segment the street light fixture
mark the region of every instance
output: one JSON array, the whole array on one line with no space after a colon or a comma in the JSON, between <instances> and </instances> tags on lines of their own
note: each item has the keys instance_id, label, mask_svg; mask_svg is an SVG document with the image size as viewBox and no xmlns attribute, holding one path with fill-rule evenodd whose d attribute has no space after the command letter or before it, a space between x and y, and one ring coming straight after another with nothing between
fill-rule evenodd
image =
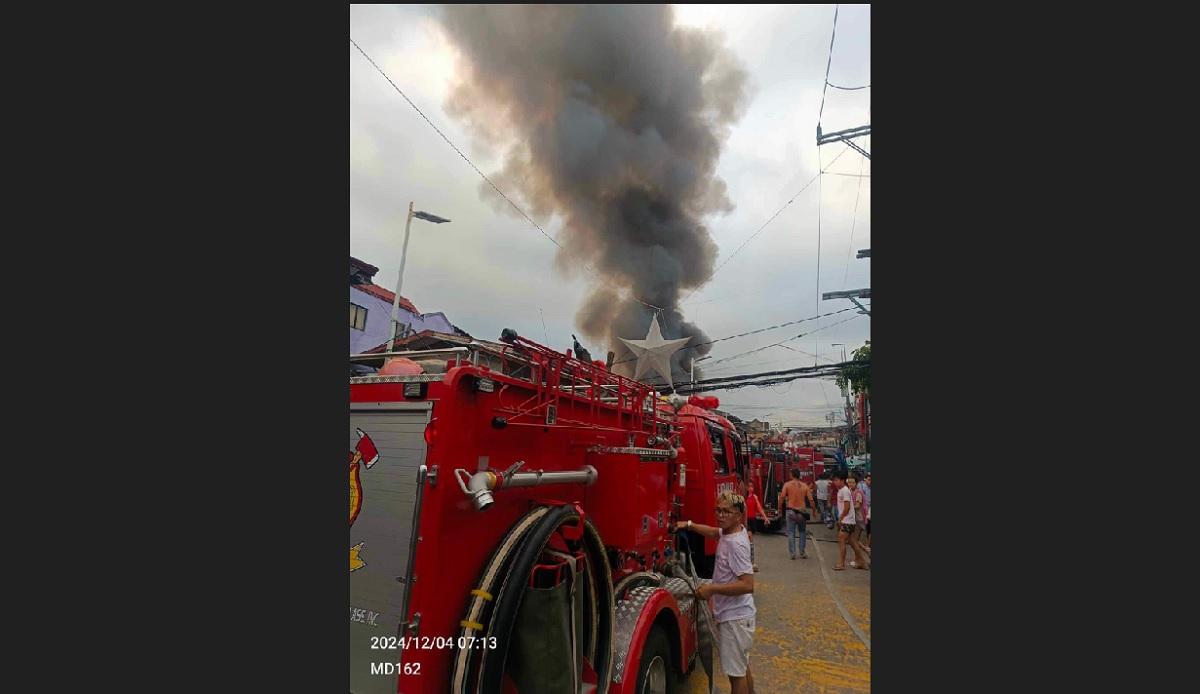
<instances>
[{"instance_id":1,"label":"street light fixture","mask_svg":"<svg viewBox=\"0 0 1200 694\"><path fill-rule=\"evenodd\" d=\"M387 352L393 352L395 340L400 331L400 326L398 318L403 276L406 260L407 248L409 240L411 222L414 217L437 224L452 221L423 211L413 211L413 204L410 200L406 222L405 235L402 250L402 255L391 315L391 336L388 341Z\"/></svg>"}]
</instances>

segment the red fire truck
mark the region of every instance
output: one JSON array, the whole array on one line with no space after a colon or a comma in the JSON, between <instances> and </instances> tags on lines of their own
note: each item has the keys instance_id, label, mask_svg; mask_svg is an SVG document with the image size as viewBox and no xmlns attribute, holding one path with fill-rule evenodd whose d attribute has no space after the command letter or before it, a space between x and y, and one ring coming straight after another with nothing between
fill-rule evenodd
<instances>
[{"instance_id":1,"label":"red fire truck","mask_svg":"<svg viewBox=\"0 0 1200 694\"><path fill-rule=\"evenodd\" d=\"M792 450L792 454L801 473L800 479L810 486L814 484L816 479L823 471L824 467L823 463L824 459L822 452L817 449L809 447L803 448L796 448Z\"/></svg>"},{"instance_id":2,"label":"red fire truck","mask_svg":"<svg viewBox=\"0 0 1200 694\"><path fill-rule=\"evenodd\" d=\"M762 448L761 442L755 442L750 449L747 479L747 485L754 490L763 506L769 517L757 519L755 531L767 531L778 521L777 513L768 508L766 493L769 479L769 465Z\"/></svg>"},{"instance_id":3,"label":"red fire truck","mask_svg":"<svg viewBox=\"0 0 1200 694\"><path fill-rule=\"evenodd\" d=\"M745 460L728 421L711 413L703 401L670 406L649 386L505 331L500 343L474 343L468 347L352 357L352 363L383 365L378 373L350 378L350 583L351 693L575 692L668 692L699 658L711 674L707 613L694 597L697 569L711 550L693 538L687 552L678 551L674 522L687 518L712 525L717 492L737 483L736 460Z\"/></svg>"},{"instance_id":4,"label":"red fire truck","mask_svg":"<svg viewBox=\"0 0 1200 694\"><path fill-rule=\"evenodd\" d=\"M781 530L783 526L782 518L778 511L779 496L783 485L790 477L790 469L794 466L795 460L790 450L785 447L785 439L781 436L775 436L760 441L760 452L752 458L752 479L758 479L760 486L758 492L767 515L763 523L763 530L769 532Z\"/></svg>"},{"instance_id":5,"label":"red fire truck","mask_svg":"<svg viewBox=\"0 0 1200 694\"><path fill-rule=\"evenodd\" d=\"M784 483L791 478L791 469L800 470L800 479L811 486L824 471L824 455L821 450L809 447L793 448L781 435L760 441L750 453L747 483L753 486L763 501L767 516L762 523L761 529L768 532L781 530L783 525L778 509L779 494Z\"/></svg>"},{"instance_id":6,"label":"red fire truck","mask_svg":"<svg viewBox=\"0 0 1200 694\"><path fill-rule=\"evenodd\" d=\"M685 467L688 480L683 502L682 517L711 526L717 526L714 501L723 491L745 494L748 462L748 452L735 427L728 419L712 412L719 404L718 398L693 396L678 410L676 421L680 428L684 454L680 460ZM698 534L689 531L687 544L699 576L710 578L715 560L716 540L704 538Z\"/></svg>"}]
</instances>

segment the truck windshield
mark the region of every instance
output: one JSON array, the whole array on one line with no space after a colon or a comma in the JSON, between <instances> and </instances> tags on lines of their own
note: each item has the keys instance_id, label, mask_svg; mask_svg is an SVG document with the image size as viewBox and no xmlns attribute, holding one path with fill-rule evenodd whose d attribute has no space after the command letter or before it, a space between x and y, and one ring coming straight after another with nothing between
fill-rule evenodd
<instances>
[{"instance_id":1,"label":"truck windshield","mask_svg":"<svg viewBox=\"0 0 1200 694\"><path fill-rule=\"evenodd\" d=\"M732 437L731 441L735 458L735 463L737 475L740 479L745 479L746 476L745 471L746 460L743 454L741 444L737 437Z\"/></svg>"}]
</instances>

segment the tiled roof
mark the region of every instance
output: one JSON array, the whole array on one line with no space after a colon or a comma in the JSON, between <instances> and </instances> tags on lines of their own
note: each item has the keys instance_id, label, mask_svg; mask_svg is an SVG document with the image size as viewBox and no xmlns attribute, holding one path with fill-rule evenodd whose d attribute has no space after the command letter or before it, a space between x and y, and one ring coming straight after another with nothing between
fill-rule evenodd
<instances>
[{"instance_id":1,"label":"tiled roof","mask_svg":"<svg viewBox=\"0 0 1200 694\"><path fill-rule=\"evenodd\" d=\"M426 338L441 338L456 342L455 338L459 336L448 335L427 329L400 339L396 340L395 345L396 349L405 349L412 343L423 340ZM387 351L387 341L375 347L362 353L374 353ZM470 341L463 341L463 345Z\"/></svg>"},{"instance_id":2,"label":"tiled roof","mask_svg":"<svg viewBox=\"0 0 1200 694\"><path fill-rule=\"evenodd\" d=\"M461 335L456 335L444 333L427 329L397 340L394 347L398 350L413 348L415 343L419 343L415 348L420 349L428 349L446 346L463 346L468 345L473 341L500 349L504 347L503 343L477 339L465 334ZM364 354L386 352L387 343L385 342L375 347L364 351Z\"/></svg>"},{"instance_id":3,"label":"tiled roof","mask_svg":"<svg viewBox=\"0 0 1200 694\"><path fill-rule=\"evenodd\" d=\"M394 302L395 297L395 293L383 287L373 284L350 285L350 286L378 298L390 304ZM399 303L400 307L416 315L421 315L413 303L401 295Z\"/></svg>"}]
</instances>

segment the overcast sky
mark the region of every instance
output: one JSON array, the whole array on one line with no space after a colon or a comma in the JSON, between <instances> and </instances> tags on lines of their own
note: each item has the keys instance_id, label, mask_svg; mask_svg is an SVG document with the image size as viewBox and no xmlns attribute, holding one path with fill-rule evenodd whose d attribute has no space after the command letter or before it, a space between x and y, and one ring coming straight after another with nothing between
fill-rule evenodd
<instances>
[{"instance_id":1,"label":"overcast sky","mask_svg":"<svg viewBox=\"0 0 1200 694\"><path fill-rule=\"evenodd\" d=\"M747 107L722 148L717 174L725 182L735 210L704 220L719 248L719 266L815 175L821 161L829 173L814 183L684 304L685 315L715 339L849 307L847 301L821 301L818 293L870 286L870 259L855 259L856 250L870 247L870 161L839 143L818 148L815 139L835 6L675 5L677 24L718 31L750 75ZM554 269L557 247L524 219L501 211L480 196L480 177L352 46L348 44L350 87L350 254L380 268L375 282L394 289L399 266L407 205L453 220L447 225L413 221L402 293L423 312L442 311L456 325L479 338L496 339L505 326L560 349L568 347L588 285L584 277L563 275ZM502 167L502 155L445 112L444 105L456 79L457 51L442 29L438 6L350 6L350 34L436 126L489 176ZM707 364L823 326L819 332L786 344L807 354L775 347L706 368L706 378L798 367L840 359L843 342L848 353L870 338L870 317L848 313L715 344ZM800 380L773 387L715 391L722 408L748 420L756 417L798 426L826 425L825 413L837 407L842 395L831 381ZM865 5L841 5L828 81L850 87L870 84L870 8ZM821 123L826 132L870 123L870 90L827 90ZM553 216L541 226L553 237L562 221ZM594 355L606 352L599 344L586 344ZM823 327L856 315L845 325ZM857 141L870 152L870 137Z\"/></svg>"}]
</instances>

